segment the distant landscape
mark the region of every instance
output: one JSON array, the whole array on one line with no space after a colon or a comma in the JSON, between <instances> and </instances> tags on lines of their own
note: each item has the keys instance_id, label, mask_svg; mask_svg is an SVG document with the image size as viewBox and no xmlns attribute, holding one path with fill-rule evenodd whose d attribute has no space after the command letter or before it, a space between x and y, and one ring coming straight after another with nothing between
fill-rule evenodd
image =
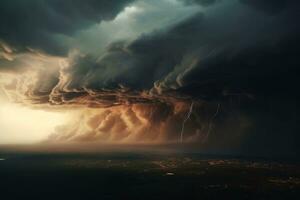
<instances>
[{"instance_id":1,"label":"distant landscape","mask_svg":"<svg viewBox=\"0 0 300 200\"><path fill-rule=\"evenodd\" d=\"M205 155L194 152L186 152L164 148L151 151L151 148L133 148L123 147L107 149L79 148L75 151L74 147L65 149L61 147L54 151L46 151L51 147L40 149L41 147L32 148L7 146L0 148L0 173L1 180L0 184L1 194L10 198L26 199L35 198L52 199L56 198L87 199L141 199L179 199L183 198L194 199L294 199L300 198L300 162L292 161L288 162L267 160L260 158L242 158L242 157Z\"/></svg>"}]
</instances>

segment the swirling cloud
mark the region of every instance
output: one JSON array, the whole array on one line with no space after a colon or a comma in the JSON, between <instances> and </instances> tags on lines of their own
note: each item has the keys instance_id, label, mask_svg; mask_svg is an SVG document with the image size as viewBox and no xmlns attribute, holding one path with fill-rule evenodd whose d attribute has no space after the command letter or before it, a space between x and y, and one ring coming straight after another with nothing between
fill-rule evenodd
<instances>
[{"instance_id":1,"label":"swirling cloud","mask_svg":"<svg viewBox=\"0 0 300 200\"><path fill-rule=\"evenodd\" d=\"M192 15L187 15L178 20L168 21L155 30L149 28L145 33L133 34L134 38L126 38L112 42L104 49L90 53L69 49L68 55L58 57L53 55L64 55L50 46L57 44L40 32L41 30L47 33L69 35L99 21L113 19L126 5L141 6L140 13L157 6L159 2L150 5L141 0L136 2L122 1L107 3L92 1L83 5L77 1L73 6L66 4L60 8L54 3L45 4L54 12L57 8L58 16L63 16L62 23L55 23L51 18L41 26L33 26L33 33L41 34L38 41L35 34L29 36L25 30L24 36L0 34L0 38L4 41L1 46L2 71L18 74L13 82L5 87L8 94L18 96L18 100L27 104L54 108L61 107L79 107L97 110L90 113L83 111L82 124L77 123L63 128L51 139L82 140L95 139L103 137L121 141L134 137L141 138L150 123L156 128L152 137L164 130L162 135L167 138L176 138L177 132L166 127L175 127L188 111L192 101L207 107L209 111L195 109L195 115L200 116L202 122L198 123L198 118L194 116L190 123L194 123L190 136L202 135L199 127L207 127L219 104L222 109L220 116L216 118L216 126L210 140L234 141L241 132L248 138L246 146L257 140L265 141L269 137L274 138L268 143L270 148L280 145L282 132L286 129L288 133L287 138L292 137L298 138L296 131L295 115L288 112L290 107L298 111L297 101L299 97L295 94L298 87L299 61L298 57L299 47L299 26L297 22L299 1L276 1L272 4L268 1L249 1L245 0L227 1L164 1L160 4L177 6L173 8L191 7L199 12ZM19 66L16 62L22 60L17 45L34 47L29 53L37 61L37 55L48 58L31 67L19 71L25 71L22 75L7 64ZM169 113L160 119L160 123L155 124L150 114L156 105L157 113ZM17 25L10 25L4 23L8 31L30 25ZM183 109L176 115L176 105L182 105ZM264 134L275 128L281 131L273 131L272 135ZM291 120L280 119L280 116L289 116ZM41 13L41 20L49 19ZM68 23L73 17L77 23ZM145 115L141 113L144 108L148 112ZM137 128L129 127L136 122ZM230 133L228 126L234 127ZM291 149L298 150L294 144ZM47 16L52 14L46 9ZM28 51L22 56L29 56ZM18 14L14 20L20 19ZM142 110L137 106L145 106ZM140 22L136 25L143 27ZM36 49L43 49L43 53ZM102 112L103 107L108 110ZM14 5L4 1L8 5ZM45 45L49 41L51 45Z\"/></svg>"}]
</instances>

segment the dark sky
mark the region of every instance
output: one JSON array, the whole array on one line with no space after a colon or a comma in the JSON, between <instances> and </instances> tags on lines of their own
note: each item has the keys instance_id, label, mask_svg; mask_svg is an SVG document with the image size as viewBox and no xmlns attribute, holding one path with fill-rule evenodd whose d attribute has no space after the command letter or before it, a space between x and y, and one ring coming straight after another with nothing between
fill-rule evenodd
<instances>
[{"instance_id":1,"label":"dark sky","mask_svg":"<svg viewBox=\"0 0 300 200\"><path fill-rule=\"evenodd\" d=\"M3 88L9 93L19 94L18 101L36 105L82 105L88 107L110 107L115 105L152 104L163 104L168 108L178 102L203 102L197 111L200 117L211 118L215 109L203 112L200 107L222 105L220 112L214 122L214 131L211 141L211 147L230 146L235 138L241 142L233 148L252 154L267 154L299 155L298 106L299 97L298 92L300 27L298 22L300 5L298 0L155 0L64 0L30 0L26 1L10 0L0 0L0 70ZM34 73L34 81L22 78L23 74ZM241 129L244 118L252 125L246 129ZM8 84L5 80L7 74L14 79ZM242 133L243 141L239 140Z\"/></svg>"}]
</instances>

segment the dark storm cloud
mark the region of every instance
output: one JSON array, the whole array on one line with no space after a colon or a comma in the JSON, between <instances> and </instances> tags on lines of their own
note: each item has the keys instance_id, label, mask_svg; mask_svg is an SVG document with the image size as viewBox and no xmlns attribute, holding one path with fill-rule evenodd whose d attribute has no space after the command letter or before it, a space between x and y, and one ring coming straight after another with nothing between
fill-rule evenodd
<instances>
[{"instance_id":1,"label":"dark storm cloud","mask_svg":"<svg viewBox=\"0 0 300 200\"><path fill-rule=\"evenodd\" d=\"M69 67L61 71L62 80L56 87L56 100L59 95L68 96L69 101L73 97L91 96L92 93L107 91L103 96L99 95L99 99L104 98L107 102L116 103L121 99L132 99L141 101L143 97L137 98L140 92L147 91L151 94L164 96L170 92L177 97L184 96L190 96L190 98L200 98L220 100L232 96L243 96L249 98L259 94L277 95L292 94L296 86L295 76L299 62L297 58L297 52L299 52L299 31L297 23L293 23L298 15L297 9L300 4L296 2L275 15L267 16L249 6L237 3L224 3L215 11L204 13L200 13L164 30L159 30L150 34L145 34L131 42L120 42L112 43L98 59L91 56L72 56ZM130 91L134 93L133 97L129 95ZM237 12L232 12L233 8Z\"/></svg>"},{"instance_id":2,"label":"dark storm cloud","mask_svg":"<svg viewBox=\"0 0 300 200\"><path fill-rule=\"evenodd\" d=\"M113 43L97 58L87 55L76 54L69 58L69 65L61 69L59 77L48 80L52 84L50 88L45 86L44 94L38 84L29 94L34 103L66 104L103 107L143 103L159 103L175 105L181 101L194 101L203 100L215 104L222 104L222 114L216 119L216 126L212 136L214 141L227 141L230 137L233 141L243 128L236 128L235 124L242 127L249 121L254 124L253 129L244 132L248 138L245 146L250 145L256 152L267 146L278 151L287 147L293 137L298 142L296 114L300 109L296 102L299 100L298 90L300 30L297 21L299 17L299 1L290 1L284 5L275 1L274 6L263 2L237 1L222 1L216 5L211 1L209 9L162 30L158 30L150 34L144 34L132 41L122 41ZM288 151L300 151L295 141L290 147ZM204 113L207 120L216 112L213 108L210 112Z\"/></svg>"},{"instance_id":3,"label":"dark storm cloud","mask_svg":"<svg viewBox=\"0 0 300 200\"><path fill-rule=\"evenodd\" d=\"M52 54L59 55L66 53L68 49L63 45L61 41L57 41L54 36L57 34L70 35L76 31L87 27L93 24L101 22L103 20L111 20L129 3L133 1L129 0L63 0L65 1L57 0L30 0L26 1L12 0L1 0L0 5L0 22L1 26L0 33L0 38L9 44L14 46L23 51L26 47L37 48Z\"/></svg>"},{"instance_id":4,"label":"dark storm cloud","mask_svg":"<svg viewBox=\"0 0 300 200\"><path fill-rule=\"evenodd\" d=\"M161 89L165 86L167 90L174 88L181 92L186 92L192 96L206 97L210 98L229 94L228 90L235 94L247 95L249 93L262 94L283 95L289 93L291 96L296 87L296 76L298 69L299 62L297 56L299 49L299 27L296 22L298 15L299 2L290 2L289 7L282 7L280 12L275 15L268 17L250 8L241 7L240 5L234 5L205 15L199 14L177 25L166 32L142 37L129 45L130 52L149 57L149 60L143 57L144 65L147 70L149 64L153 74L163 67L166 73L158 77L158 82ZM233 14L229 12L235 8L240 9ZM148 78L151 73L147 72Z\"/></svg>"},{"instance_id":5,"label":"dark storm cloud","mask_svg":"<svg viewBox=\"0 0 300 200\"><path fill-rule=\"evenodd\" d=\"M201 5L202 6L208 6L220 1L222 0L180 0L182 1L186 4L188 5L197 4Z\"/></svg>"},{"instance_id":6,"label":"dark storm cloud","mask_svg":"<svg viewBox=\"0 0 300 200\"><path fill-rule=\"evenodd\" d=\"M243 144L249 149L240 148L249 153L259 152L266 150L267 154L288 154L299 151L297 144L292 138L297 139L297 125L295 121L296 115L290 111L296 112L300 110L295 102L299 99L296 91L298 87L299 61L298 57L300 40L299 35L299 27L296 21L298 14L299 3L294 2L267 16L255 7L244 4L224 4L222 9L206 13L200 13L178 24L167 29L144 35L132 42L121 42L113 44L108 48L105 54L95 61L87 57L81 58L64 74L70 78L61 89L67 91L74 91L80 87L88 88L92 91L98 91L99 99L108 97L108 102L114 101L118 103L122 100L126 99L132 103L155 99L171 100L162 98L172 92L173 98L180 100L180 96L188 96L190 100L199 99L221 102L223 115L221 114L210 140L210 144L218 146L220 141L228 142L237 140L242 132L247 139ZM130 90L137 91L150 90L155 96L130 95ZM112 92L108 95L99 88L110 88ZM246 123L252 124L251 128L241 131ZM123 87L131 88L124 93L119 92ZM92 96L87 92L83 92L83 96ZM207 113L207 117L211 116L213 112Z\"/></svg>"},{"instance_id":7,"label":"dark storm cloud","mask_svg":"<svg viewBox=\"0 0 300 200\"><path fill-rule=\"evenodd\" d=\"M290 4L297 2L297 0L240 0L240 2L241 2L254 7L255 8L265 12L269 14L275 14L285 9Z\"/></svg>"}]
</instances>

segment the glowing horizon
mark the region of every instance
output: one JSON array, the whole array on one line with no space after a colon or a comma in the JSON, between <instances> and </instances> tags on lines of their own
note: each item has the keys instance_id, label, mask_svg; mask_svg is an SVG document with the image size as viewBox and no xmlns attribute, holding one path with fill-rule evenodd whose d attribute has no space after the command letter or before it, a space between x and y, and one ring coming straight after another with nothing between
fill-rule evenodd
<instances>
[{"instance_id":1,"label":"glowing horizon","mask_svg":"<svg viewBox=\"0 0 300 200\"><path fill-rule=\"evenodd\" d=\"M32 109L28 107L23 106L19 104L10 103L6 102L6 103L2 102L0 106L0 125L1 129L0 140L0 144L12 144L33 143L42 141L47 139L50 134L54 132L56 126L63 124L67 118L67 114L60 112L53 112L42 110Z\"/></svg>"}]
</instances>

